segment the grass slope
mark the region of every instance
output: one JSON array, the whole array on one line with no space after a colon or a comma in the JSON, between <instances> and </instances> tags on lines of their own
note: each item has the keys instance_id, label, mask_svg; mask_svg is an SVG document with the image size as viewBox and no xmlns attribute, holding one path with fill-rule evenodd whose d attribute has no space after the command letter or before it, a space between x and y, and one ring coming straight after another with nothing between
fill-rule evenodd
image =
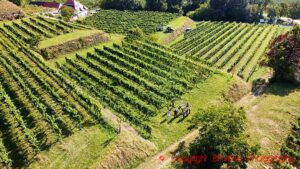
<instances>
[{"instance_id":1,"label":"grass slope","mask_svg":"<svg viewBox=\"0 0 300 169\"><path fill-rule=\"evenodd\" d=\"M300 89L290 84L282 83L275 83L268 88L262 96L259 96L253 104L247 106L248 111L247 115L248 123L248 133L250 134L252 143L255 144L259 143L261 146L261 154L266 155L270 154L272 155L280 153L280 149L290 131L291 126L291 122L294 122L300 115Z\"/></svg>"},{"instance_id":2,"label":"grass slope","mask_svg":"<svg viewBox=\"0 0 300 169\"><path fill-rule=\"evenodd\" d=\"M159 114L159 115L154 118L151 123L153 128L153 136L151 139L158 147L160 151L165 148L189 132L188 128L190 124L189 121L197 111L206 107L210 105L218 104L222 101L223 97L222 98L223 93L229 89L231 85L235 83L236 80L232 77L226 74L216 74L205 81L197 84L195 88L184 95L182 97L185 103L188 102L192 105L192 111L191 115L187 118L183 120L181 116L173 121L173 116L168 120L166 120L165 113L167 108L162 109ZM176 103L176 105L179 105L179 99Z\"/></svg>"},{"instance_id":3,"label":"grass slope","mask_svg":"<svg viewBox=\"0 0 300 169\"><path fill-rule=\"evenodd\" d=\"M70 33L57 36L53 37L54 38L49 38L40 42L38 46L39 49L41 49L56 45L62 44L69 41L85 37L100 33L103 33L103 31L97 30L77 30L75 31Z\"/></svg>"},{"instance_id":4,"label":"grass slope","mask_svg":"<svg viewBox=\"0 0 300 169\"><path fill-rule=\"evenodd\" d=\"M110 133L102 129L97 126L93 126L95 127L86 128L65 139L61 142L52 147L49 151L42 152L37 156L35 161L28 167L33 169L42 168L53 169L62 168L66 169L79 168L85 168L96 162L109 153L111 150L106 147L112 142L114 142L114 138L117 136L113 133Z\"/></svg>"},{"instance_id":5,"label":"grass slope","mask_svg":"<svg viewBox=\"0 0 300 169\"><path fill-rule=\"evenodd\" d=\"M71 59L75 59L76 58L76 54L78 54L84 57L86 57L87 53L89 52L91 53L95 51L95 47L96 48L102 49L104 45L105 46L111 47L113 44L114 43L120 44L124 37L123 35L115 34L110 34L111 39L110 40L109 42L102 43L86 48L81 49L77 51L60 56L59 56L56 58L48 61L49 66L53 67L53 68L55 67L55 63L59 63L60 64L65 62L65 58Z\"/></svg>"}]
</instances>

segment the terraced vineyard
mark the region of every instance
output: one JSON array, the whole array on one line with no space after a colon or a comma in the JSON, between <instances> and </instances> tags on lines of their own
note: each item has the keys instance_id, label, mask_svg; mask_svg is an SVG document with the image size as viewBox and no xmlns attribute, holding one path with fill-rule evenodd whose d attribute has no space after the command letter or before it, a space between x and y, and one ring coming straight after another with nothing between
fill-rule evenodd
<instances>
[{"instance_id":1,"label":"terraced vineyard","mask_svg":"<svg viewBox=\"0 0 300 169\"><path fill-rule=\"evenodd\" d=\"M92 26L109 33L127 33L129 29L137 27L141 28L147 34L155 32L159 26L166 24L178 16L176 14L159 12L151 12L143 11L133 12L127 11L105 10L101 10L96 14L87 18L83 21L85 25L86 24Z\"/></svg>"},{"instance_id":2,"label":"terraced vineyard","mask_svg":"<svg viewBox=\"0 0 300 169\"><path fill-rule=\"evenodd\" d=\"M78 90L75 85L52 69L51 69L42 61L40 56L25 46L22 40L26 39L26 31L39 35L39 31L32 31L33 27L40 27L33 24L34 21L28 22L24 19L23 24L16 23L9 26L5 25L0 30L0 99L1 103L0 108L0 156L3 163L10 163L12 160L13 166L22 166L32 159L39 152L47 149L56 142L80 129L85 126L95 125L99 123L104 124L101 116L100 107L87 95L83 92ZM17 26L24 27L23 30Z\"/></svg>"},{"instance_id":3,"label":"terraced vineyard","mask_svg":"<svg viewBox=\"0 0 300 169\"><path fill-rule=\"evenodd\" d=\"M124 41L122 45L115 44L111 47L105 47L101 49L96 49L94 53L89 53L87 57L77 56L76 60L66 59L66 63L60 66L58 71L49 67L38 53L32 50L31 37L39 37L43 39L51 38L78 29L88 29L88 27L40 17L33 17L11 22L3 23L0 27L0 98L1 102L0 109L0 151L1 163L6 164L12 163L15 167L23 166L30 161L41 151L47 150L54 144L63 138L72 134L83 127L97 124L108 125L102 118L99 104L109 107L135 126L142 136L151 137L150 119L158 114L159 110L172 100L178 98L197 83L209 77L213 72L190 61L183 59L178 55L172 53L169 49L152 42L136 41ZM97 102L91 98L98 98Z\"/></svg>"},{"instance_id":4,"label":"terraced vineyard","mask_svg":"<svg viewBox=\"0 0 300 169\"><path fill-rule=\"evenodd\" d=\"M0 31L5 34L9 36L14 37L25 44L31 44L34 37L38 37L38 40L42 40L47 38L51 38L59 35L72 32L73 30L82 29L88 29L88 27L83 26L76 24L71 24L60 20L56 20L40 17L30 17L32 18L27 18L19 20L13 22L3 23L2 27L0 24Z\"/></svg>"},{"instance_id":5,"label":"terraced vineyard","mask_svg":"<svg viewBox=\"0 0 300 169\"><path fill-rule=\"evenodd\" d=\"M59 66L60 70L67 76L71 77L79 85L88 90L90 94L115 111L121 114L131 123L135 125L140 133L148 137L151 133L151 129L148 124L150 118L158 114L158 109L170 102L170 100L177 98L193 87L194 84L206 79L213 72L209 70L189 61L180 58L179 56L172 53L165 48L153 43L149 43L141 41L135 41L125 42L121 45L114 44L113 48L107 47L103 49L95 49L95 53L90 53L85 57L78 55L76 60L67 59L65 64Z\"/></svg>"},{"instance_id":6,"label":"terraced vineyard","mask_svg":"<svg viewBox=\"0 0 300 169\"><path fill-rule=\"evenodd\" d=\"M270 41L275 37L288 30L286 28L270 25L259 25L235 23L213 22L202 22L198 24L196 29L186 34L184 39L171 46L174 50L174 51L181 55L185 55L189 58L191 58L196 61L201 61L218 68L235 74L248 81L258 67L258 63L264 56Z\"/></svg>"}]
</instances>

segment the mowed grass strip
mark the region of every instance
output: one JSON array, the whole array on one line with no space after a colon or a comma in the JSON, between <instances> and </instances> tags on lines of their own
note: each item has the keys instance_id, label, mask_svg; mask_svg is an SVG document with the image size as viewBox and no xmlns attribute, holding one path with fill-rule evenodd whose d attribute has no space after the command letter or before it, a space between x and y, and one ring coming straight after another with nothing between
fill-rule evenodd
<instances>
[{"instance_id":1,"label":"mowed grass strip","mask_svg":"<svg viewBox=\"0 0 300 169\"><path fill-rule=\"evenodd\" d=\"M248 123L247 131L250 135L250 140L252 144L261 144L261 153L264 155L275 155L280 153L280 149L286 138L290 132L291 127L291 123L296 121L296 120L300 115L300 91L297 87L287 83L275 83L266 89L265 93L257 98L252 104L246 106Z\"/></svg>"},{"instance_id":2,"label":"mowed grass strip","mask_svg":"<svg viewBox=\"0 0 300 169\"><path fill-rule=\"evenodd\" d=\"M38 46L39 49L47 48L48 47L57 45L62 44L66 42L74 40L85 37L93 35L100 33L103 33L103 31L97 30L75 30L74 32L57 36L41 41Z\"/></svg>"}]
</instances>

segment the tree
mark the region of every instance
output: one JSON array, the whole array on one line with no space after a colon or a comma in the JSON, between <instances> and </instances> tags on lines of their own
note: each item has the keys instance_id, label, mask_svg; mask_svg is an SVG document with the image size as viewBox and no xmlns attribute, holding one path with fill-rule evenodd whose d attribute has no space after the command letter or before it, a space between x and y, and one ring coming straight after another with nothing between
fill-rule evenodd
<instances>
[{"instance_id":1,"label":"tree","mask_svg":"<svg viewBox=\"0 0 300 169\"><path fill-rule=\"evenodd\" d=\"M188 16L194 20L199 20L197 21L204 20L208 20L215 21L220 20L220 16L217 10L214 9L210 7L208 3L206 3L201 5L200 6L200 7L194 11L188 13L187 16Z\"/></svg>"},{"instance_id":2,"label":"tree","mask_svg":"<svg viewBox=\"0 0 300 169\"><path fill-rule=\"evenodd\" d=\"M138 28L133 28L128 31L126 39L128 40L137 39L143 39L145 36L145 34L142 29Z\"/></svg>"},{"instance_id":3,"label":"tree","mask_svg":"<svg viewBox=\"0 0 300 169\"><path fill-rule=\"evenodd\" d=\"M275 5L271 5L268 9L268 16L269 18L273 18L277 16L280 16L280 10L279 6Z\"/></svg>"},{"instance_id":4,"label":"tree","mask_svg":"<svg viewBox=\"0 0 300 169\"><path fill-rule=\"evenodd\" d=\"M263 16L263 12L267 10L268 5L271 4L272 0L250 0L250 2L249 0L250 4L255 5L257 5L258 10L258 14L261 19Z\"/></svg>"},{"instance_id":5,"label":"tree","mask_svg":"<svg viewBox=\"0 0 300 169\"><path fill-rule=\"evenodd\" d=\"M22 7L28 4L29 4L29 0L8 0L10 1L17 5L22 6Z\"/></svg>"},{"instance_id":6,"label":"tree","mask_svg":"<svg viewBox=\"0 0 300 169\"><path fill-rule=\"evenodd\" d=\"M146 5L146 0L105 0L107 1L103 3L103 7L107 9L111 9L126 10L140 10L145 9Z\"/></svg>"},{"instance_id":7,"label":"tree","mask_svg":"<svg viewBox=\"0 0 300 169\"><path fill-rule=\"evenodd\" d=\"M261 11L258 5L256 4L252 4L254 5L250 5L250 21L253 22L258 22L261 17L260 11Z\"/></svg>"},{"instance_id":8,"label":"tree","mask_svg":"<svg viewBox=\"0 0 300 169\"><path fill-rule=\"evenodd\" d=\"M166 11L168 8L167 1L165 0L147 0L147 8L148 10L157 11Z\"/></svg>"},{"instance_id":9,"label":"tree","mask_svg":"<svg viewBox=\"0 0 300 169\"><path fill-rule=\"evenodd\" d=\"M279 16L288 16L289 10L289 5L287 3L283 2L281 4L280 2L279 9Z\"/></svg>"},{"instance_id":10,"label":"tree","mask_svg":"<svg viewBox=\"0 0 300 169\"><path fill-rule=\"evenodd\" d=\"M185 16L189 11L193 11L200 7L200 5L208 2L208 0L189 0L185 1L185 2L183 6L183 11Z\"/></svg>"},{"instance_id":11,"label":"tree","mask_svg":"<svg viewBox=\"0 0 300 169\"><path fill-rule=\"evenodd\" d=\"M245 111L241 108L236 108L231 104L225 104L218 107L210 107L204 110L192 119L192 123L195 127L199 127L199 135L197 139L189 146L189 156L198 155L205 155L208 157L206 162L199 164L192 164L184 163L185 167L190 168L208 169L219 168L226 163L229 168L247 168L246 164L249 160L249 156L256 154L258 150L258 146L252 147L247 142L248 137L245 133L245 122L246 118ZM227 158L231 156L233 158Z\"/></svg>"},{"instance_id":12,"label":"tree","mask_svg":"<svg viewBox=\"0 0 300 169\"><path fill-rule=\"evenodd\" d=\"M72 7L67 6L63 6L65 7L62 7L61 12L61 14L64 20L69 21L72 17L73 16L75 11Z\"/></svg>"},{"instance_id":13,"label":"tree","mask_svg":"<svg viewBox=\"0 0 300 169\"><path fill-rule=\"evenodd\" d=\"M39 43L41 41L41 37L39 36L35 36L31 37L31 38L27 40L27 43L32 47L36 47Z\"/></svg>"},{"instance_id":14,"label":"tree","mask_svg":"<svg viewBox=\"0 0 300 169\"><path fill-rule=\"evenodd\" d=\"M274 72L274 80L279 81L285 81L300 82L300 28L296 26L293 30L287 33L276 38L269 46L269 51L267 54L267 58L263 62L263 64L267 65L273 68Z\"/></svg>"},{"instance_id":15,"label":"tree","mask_svg":"<svg viewBox=\"0 0 300 169\"><path fill-rule=\"evenodd\" d=\"M247 21L250 13L249 14L250 10L248 8L248 0L211 0L210 4L212 8L213 8L219 12L222 19L222 20L235 21Z\"/></svg>"},{"instance_id":16,"label":"tree","mask_svg":"<svg viewBox=\"0 0 300 169\"><path fill-rule=\"evenodd\" d=\"M290 10L290 17L294 19L299 19L300 17L300 1L296 2L298 3L294 3L293 2L292 7Z\"/></svg>"},{"instance_id":17,"label":"tree","mask_svg":"<svg viewBox=\"0 0 300 169\"><path fill-rule=\"evenodd\" d=\"M168 8L168 10L169 12L180 13L182 12L183 2L183 0L167 0Z\"/></svg>"}]
</instances>

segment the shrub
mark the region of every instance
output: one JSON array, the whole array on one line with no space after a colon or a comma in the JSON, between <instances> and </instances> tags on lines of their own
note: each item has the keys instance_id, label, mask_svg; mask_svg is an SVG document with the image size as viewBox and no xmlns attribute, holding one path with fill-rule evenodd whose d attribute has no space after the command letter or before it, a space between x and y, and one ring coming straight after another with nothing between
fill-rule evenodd
<instances>
[{"instance_id":1,"label":"shrub","mask_svg":"<svg viewBox=\"0 0 300 169\"><path fill-rule=\"evenodd\" d=\"M73 8L68 6L64 6L61 10L61 14L63 18L65 21L69 21L72 17L73 16L75 11L74 10Z\"/></svg>"},{"instance_id":2,"label":"shrub","mask_svg":"<svg viewBox=\"0 0 300 169\"><path fill-rule=\"evenodd\" d=\"M106 0L102 5L104 8L109 9L127 10L140 10L144 9L146 5L146 1L144 0Z\"/></svg>"},{"instance_id":3,"label":"shrub","mask_svg":"<svg viewBox=\"0 0 300 169\"><path fill-rule=\"evenodd\" d=\"M219 16L219 15L216 10L215 10L212 8L210 8L208 3L204 3L206 4L202 4L199 8L194 11L188 13L187 16L193 19L194 20L200 21L201 20L218 20Z\"/></svg>"},{"instance_id":4,"label":"shrub","mask_svg":"<svg viewBox=\"0 0 300 169\"><path fill-rule=\"evenodd\" d=\"M31 38L30 38L27 43L32 47L36 47L40 41L41 39L41 37L39 36L35 36Z\"/></svg>"},{"instance_id":5,"label":"shrub","mask_svg":"<svg viewBox=\"0 0 300 169\"><path fill-rule=\"evenodd\" d=\"M133 28L128 31L128 35L127 35L126 39L142 39L146 36L145 35L142 29L138 28Z\"/></svg>"},{"instance_id":6,"label":"shrub","mask_svg":"<svg viewBox=\"0 0 300 169\"><path fill-rule=\"evenodd\" d=\"M263 64L267 65L273 68L274 72L275 72L274 79L276 81L285 81L300 82L300 54L299 56L300 48L300 27L295 27L293 30L285 34L278 37L269 45L269 49L270 49L267 55L267 57L263 62Z\"/></svg>"}]
</instances>

